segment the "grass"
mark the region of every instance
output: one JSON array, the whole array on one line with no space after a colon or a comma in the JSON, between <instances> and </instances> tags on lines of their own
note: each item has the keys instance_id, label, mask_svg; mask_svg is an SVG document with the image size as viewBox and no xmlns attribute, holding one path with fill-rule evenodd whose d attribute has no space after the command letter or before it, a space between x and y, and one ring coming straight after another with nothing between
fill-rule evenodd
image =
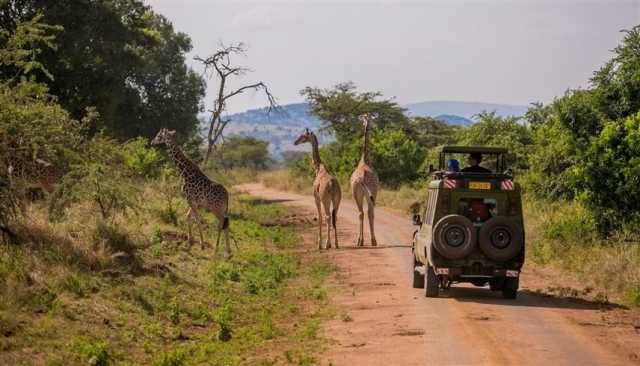
<instances>
[{"instance_id":1,"label":"grass","mask_svg":"<svg viewBox=\"0 0 640 366\"><path fill-rule=\"evenodd\" d=\"M39 364L60 365L77 364L110 365L115 364L182 365L205 364L209 365L282 364L291 359L298 364L315 364L325 342L319 334L319 323L329 315L324 281L335 269L314 250L305 248L298 232L303 228L278 218L294 215L291 210L284 206L233 194L231 205L231 233L238 246L230 260L225 261L211 248L203 250L196 244L190 247L186 241L186 225L182 215L174 215L187 211L182 200L168 201L162 185L156 183L145 183L141 190L145 200L137 210L108 221L94 220L83 206L73 207L63 222L52 223L47 220L43 203L30 206L30 216L17 231L22 241L21 245L0 244L0 364ZM204 235L213 243L215 218L207 213L208 229Z\"/></svg>"},{"instance_id":2,"label":"grass","mask_svg":"<svg viewBox=\"0 0 640 366\"><path fill-rule=\"evenodd\" d=\"M585 210L577 202L543 202L525 196L524 206L525 230L527 237L527 260L539 266L552 266L562 274L573 276L586 285L594 287L593 295L599 301L603 299L612 299L631 307L640 307L640 238L629 233L619 232L608 238L600 238L596 233L594 224ZM378 193L377 202L379 206L384 206L408 213L412 204L417 201L423 201L426 196L426 188L406 185L396 189L381 188ZM278 189L299 191L298 187L305 187L303 179L289 176L287 171L276 171L262 174L258 176L264 184ZM350 188L343 185L343 198Z\"/></svg>"}]
</instances>

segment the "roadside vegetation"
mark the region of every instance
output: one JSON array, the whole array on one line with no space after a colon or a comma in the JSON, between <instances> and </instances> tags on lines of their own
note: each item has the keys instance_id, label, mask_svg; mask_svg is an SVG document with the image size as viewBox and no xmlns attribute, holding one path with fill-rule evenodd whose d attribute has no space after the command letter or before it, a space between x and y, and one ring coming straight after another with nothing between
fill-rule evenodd
<instances>
[{"instance_id":1,"label":"roadside vegetation","mask_svg":"<svg viewBox=\"0 0 640 366\"><path fill-rule=\"evenodd\" d=\"M224 158L225 164L210 162L205 172L232 190L230 205L233 257L227 261L213 248L216 220L211 214L204 214L206 240L211 246L203 250L187 241L185 215L188 207L180 195L181 182L162 151L149 146L149 139L162 126L176 129L184 152L196 162L201 162L197 116L203 91L203 80L184 65L184 54L190 48L188 36L173 31L170 23L139 1L107 1L84 9L52 2L11 1L0 4L0 250L0 364L97 365L128 364L163 365L315 364L325 342L319 332L320 321L330 314L323 282L334 269L320 255L305 248L301 234L305 221L283 206L242 195L231 188L234 184L255 179L255 170L266 165L266 144L238 139L224 142L240 147L231 156L218 149L213 156ZM85 46L92 58L73 53Z\"/></svg>"},{"instance_id":2,"label":"roadside vegetation","mask_svg":"<svg viewBox=\"0 0 640 366\"><path fill-rule=\"evenodd\" d=\"M322 147L320 153L327 167L338 176L344 190L348 190L348 179L359 158L362 135L359 118L365 112L377 114L371 139L372 160L384 186L378 197L378 204L405 210L414 202L423 199L431 165L437 167L437 147L444 145L478 145L507 147L510 151L509 162L525 193L528 252L528 258L539 264L553 264L597 286L629 306L640 306L640 148L640 83L640 25L626 32L623 41L613 51L613 58L593 74L589 88L570 90L547 105L533 103L524 117L501 117L489 111L475 116L475 123L469 127L450 126L430 118L407 117L396 103L376 92L359 92L353 83L340 84L332 89L305 88L302 93L310 103L313 111L323 122L323 131L335 136L335 141ZM292 155L285 163L285 171L264 173L260 178L266 185L289 190L309 189L312 174L309 156Z\"/></svg>"}]
</instances>

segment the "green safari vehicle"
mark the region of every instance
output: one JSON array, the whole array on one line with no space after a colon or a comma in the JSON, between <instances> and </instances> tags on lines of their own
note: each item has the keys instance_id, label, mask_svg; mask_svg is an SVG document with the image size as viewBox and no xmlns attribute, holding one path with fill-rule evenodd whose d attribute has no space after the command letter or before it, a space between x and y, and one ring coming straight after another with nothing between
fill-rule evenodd
<instances>
[{"instance_id":1,"label":"green safari vehicle","mask_svg":"<svg viewBox=\"0 0 640 366\"><path fill-rule=\"evenodd\" d=\"M493 291L501 291L505 298L514 299L517 295L520 273L525 257L525 240L520 185L513 181L513 174L506 167L507 150L503 148L444 146L439 153L439 169L433 172L433 179L429 184L422 217L419 208L414 212L413 223L420 227L415 231L412 245L413 259L413 288L426 288L426 297L438 297L440 289L447 289L452 283L469 282L476 286L484 286L488 284ZM470 162L477 166L457 171L448 169L447 162L452 158L460 158L470 156ZM490 169L477 167L481 160Z\"/></svg>"}]
</instances>

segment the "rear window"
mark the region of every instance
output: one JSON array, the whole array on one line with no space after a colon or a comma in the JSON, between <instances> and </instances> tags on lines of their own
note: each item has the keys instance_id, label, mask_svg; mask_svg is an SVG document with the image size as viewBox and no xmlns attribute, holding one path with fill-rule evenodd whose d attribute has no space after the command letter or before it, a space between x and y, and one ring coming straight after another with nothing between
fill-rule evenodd
<instances>
[{"instance_id":1,"label":"rear window","mask_svg":"<svg viewBox=\"0 0 640 366\"><path fill-rule=\"evenodd\" d=\"M458 202L458 214L468 218L475 223L482 223L493 217L498 215L498 209L497 200L494 198L481 198L473 197L475 198L468 197L470 198L461 198Z\"/></svg>"}]
</instances>

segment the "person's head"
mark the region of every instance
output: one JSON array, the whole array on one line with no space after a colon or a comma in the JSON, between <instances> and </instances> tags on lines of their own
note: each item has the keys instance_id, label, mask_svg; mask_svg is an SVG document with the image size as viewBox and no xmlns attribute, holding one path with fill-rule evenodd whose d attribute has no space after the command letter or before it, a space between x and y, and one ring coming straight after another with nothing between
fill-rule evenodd
<instances>
[{"instance_id":1,"label":"person's head","mask_svg":"<svg viewBox=\"0 0 640 366\"><path fill-rule=\"evenodd\" d=\"M447 170L451 172L458 172L460 171L458 159L449 159L447 162Z\"/></svg>"},{"instance_id":2,"label":"person's head","mask_svg":"<svg viewBox=\"0 0 640 366\"><path fill-rule=\"evenodd\" d=\"M470 166L477 166L481 163L482 159L482 154L478 153L472 153L469 155L468 162Z\"/></svg>"}]
</instances>

